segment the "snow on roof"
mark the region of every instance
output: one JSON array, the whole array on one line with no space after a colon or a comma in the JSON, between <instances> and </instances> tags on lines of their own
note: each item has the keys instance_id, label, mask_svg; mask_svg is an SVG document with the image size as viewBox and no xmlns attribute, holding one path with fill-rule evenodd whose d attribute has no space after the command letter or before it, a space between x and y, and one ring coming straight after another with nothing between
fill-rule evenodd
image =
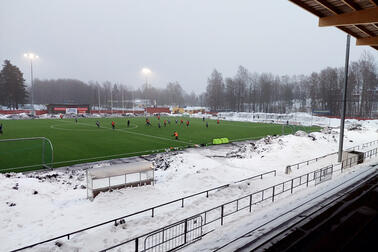
<instances>
[{"instance_id":1,"label":"snow on roof","mask_svg":"<svg viewBox=\"0 0 378 252\"><path fill-rule=\"evenodd\" d=\"M88 175L92 177L92 179L98 179L111 177L123 175L128 174L137 173L147 171L149 171L153 169L151 162L145 161L139 161L141 162L131 163L119 164L103 167L97 168L93 168L88 170Z\"/></svg>"}]
</instances>

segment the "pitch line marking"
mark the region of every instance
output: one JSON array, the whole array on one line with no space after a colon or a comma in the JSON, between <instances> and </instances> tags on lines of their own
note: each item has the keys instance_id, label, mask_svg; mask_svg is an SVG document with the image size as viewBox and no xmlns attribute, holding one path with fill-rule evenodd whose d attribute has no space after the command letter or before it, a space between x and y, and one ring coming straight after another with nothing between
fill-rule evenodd
<instances>
[{"instance_id":1,"label":"pitch line marking","mask_svg":"<svg viewBox=\"0 0 378 252\"><path fill-rule=\"evenodd\" d=\"M140 133L126 130L122 129L116 129L114 130L119 131L132 134L139 135L146 137L150 137L159 139L172 142L180 142L186 144L192 145L194 143L179 140L171 139L157 136ZM78 124L86 125L90 126L97 127L97 126L85 123L82 123L78 122ZM113 130L112 128L104 127L100 126L100 128L108 129L109 130ZM61 121L64 122L69 123L71 122L65 121Z\"/></svg>"}]
</instances>

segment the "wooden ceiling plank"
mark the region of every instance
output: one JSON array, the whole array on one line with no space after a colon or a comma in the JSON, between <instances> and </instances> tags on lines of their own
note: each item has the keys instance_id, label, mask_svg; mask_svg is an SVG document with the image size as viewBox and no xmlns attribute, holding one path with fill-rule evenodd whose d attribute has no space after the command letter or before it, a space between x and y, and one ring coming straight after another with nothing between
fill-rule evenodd
<instances>
[{"instance_id":1,"label":"wooden ceiling plank","mask_svg":"<svg viewBox=\"0 0 378 252\"><path fill-rule=\"evenodd\" d=\"M336 26L355 25L359 24L376 23L378 22L378 7L373 7L375 8L370 8L342 14L331 16L323 17L319 18L319 27Z\"/></svg>"},{"instance_id":2,"label":"wooden ceiling plank","mask_svg":"<svg viewBox=\"0 0 378 252\"><path fill-rule=\"evenodd\" d=\"M342 0L343 4L344 3L352 9L355 10L360 10L361 8L360 6L351 0Z\"/></svg>"},{"instance_id":3,"label":"wooden ceiling plank","mask_svg":"<svg viewBox=\"0 0 378 252\"><path fill-rule=\"evenodd\" d=\"M304 4L302 0L288 0L291 2L295 4L309 12L319 17L324 17L325 15L318 11L305 4Z\"/></svg>"},{"instance_id":4,"label":"wooden ceiling plank","mask_svg":"<svg viewBox=\"0 0 378 252\"><path fill-rule=\"evenodd\" d=\"M361 25L355 25L355 27L367 35L371 37L374 37L375 35L375 34L363 26Z\"/></svg>"},{"instance_id":5,"label":"wooden ceiling plank","mask_svg":"<svg viewBox=\"0 0 378 252\"><path fill-rule=\"evenodd\" d=\"M376 37L361 38L357 39L356 44L356 45L360 46L359 45L378 46L378 36L374 36Z\"/></svg>"},{"instance_id":6,"label":"wooden ceiling plank","mask_svg":"<svg viewBox=\"0 0 378 252\"><path fill-rule=\"evenodd\" d=\"M370 0L370 2L376 6L378 6L378 0Z\"/></svg>"},{"instance_id":7,"label":"wooden ceiling plank","mask_svg":"<svg viewBox=\"0 0 378 252\"><path fill-rule=\"evenodd\" d=\"M331 12L336 15L340 14L340 12L336 7L332 5L328 2L324 0L314 0L317 2L325 8Z\"/></svg>"}]
</instances>

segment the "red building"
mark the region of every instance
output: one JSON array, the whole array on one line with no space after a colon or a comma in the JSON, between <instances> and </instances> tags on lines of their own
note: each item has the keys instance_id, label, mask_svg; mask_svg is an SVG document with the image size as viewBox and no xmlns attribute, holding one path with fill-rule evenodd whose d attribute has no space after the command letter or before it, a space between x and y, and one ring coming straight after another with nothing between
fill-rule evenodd
<instances>
[{"instance_id":1,"label":"red building","mask_svg":"<svg viewBox=\"0 0 378 252\"><path fill-rule=\"evenodd\" d=\"M170 109L168 108L170 107L147 107L145 110L145 112L149 114L162 113L171 113Z\"/></svg>"}]
</instances>

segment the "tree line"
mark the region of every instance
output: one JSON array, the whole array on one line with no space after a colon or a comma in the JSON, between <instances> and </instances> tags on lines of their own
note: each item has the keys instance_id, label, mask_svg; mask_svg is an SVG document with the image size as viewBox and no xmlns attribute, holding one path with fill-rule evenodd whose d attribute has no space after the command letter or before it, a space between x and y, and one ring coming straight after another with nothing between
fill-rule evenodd
<instances>
[{"instance_id":1,"label":"tree line","mask_svg":"<svg viewBox=\"0 0 378 252\"><path fill-rule=\"evenodd\" d=\"M310 112L312 110L318 110L329 111L329 115L340 115L342 103L342 93L344 85L344 68L336 68L328 67L318 72L314 72L309 75L285 76L276 76L270 73L251 73L244 67L240 65L234 77L229 77L223 78L222 74L215 69L209 78L205 94L206 105L210 107L212 111L262 112L275 113L286 113L296 111ZM347 115L354 116L369 117L373 116L373 112L378 110L378 70L372 55L364 53L358 61L350 63L348 77L347 100Z\"/></svg>"},{"instance_id":2,"label":"tree line","mask_svg":"<svg viewBox=\"0 0 378 252\"><path fill-rule=\"evenodd\" d=\"M299 111L324 110L329 111L331 115L340 115L342 103L342 94L344 79L344 67L336 68L328 67L318 72L314 72L308 75L280 76L269 73L254 73L240 65L234 77L225 77L215 69L207 80L206 92L198 95L193 92L187 93L178 82L169 82L165 88L158 88L146 83L136 90L120 83L104 82L85 82L73 79L57 79L45 80L35 79L34 84L34 104L64 103L87 104L104 108L117 107L131 108L133 100L138 99L150 100L152 105L162 106L166 105L187 106L207 106L213 111L259 112L278 113L285 113ZM364 53L359 60L350 63L348 79L347 100L347 115L353 116L370 117L378 108L378 70L372 55ZM0 73L0 105L6 106L10 108L17 109L19 105L31 102L31 87L26 88L22 72L15 66L6 60Z\"/></svg>"},{"instance_id":3,"label":"tree line","mask_svg":"<svg viewBox=\"0 0 378 252\"><path fill-rule=\"evenodd\" d=\"M116 107L120 108L124 107L130 109L135 99L143 99L150 100L152 105L170 105L183 106L188 105L192 106L198 103L196 94L194 92L187 94L178 82L169 82L165 88L156 88L149 84L143 84L142 87L134 90L126 85L118 83L114 83L107 81L102 83L96 82L92 82L86 83L78 80L70 79L64 79L42 80L36 79L34 82L34 99L37 104L65 103L82 104L90 104L97 107L106 108Z\"/></svg>"}]
</instances>

